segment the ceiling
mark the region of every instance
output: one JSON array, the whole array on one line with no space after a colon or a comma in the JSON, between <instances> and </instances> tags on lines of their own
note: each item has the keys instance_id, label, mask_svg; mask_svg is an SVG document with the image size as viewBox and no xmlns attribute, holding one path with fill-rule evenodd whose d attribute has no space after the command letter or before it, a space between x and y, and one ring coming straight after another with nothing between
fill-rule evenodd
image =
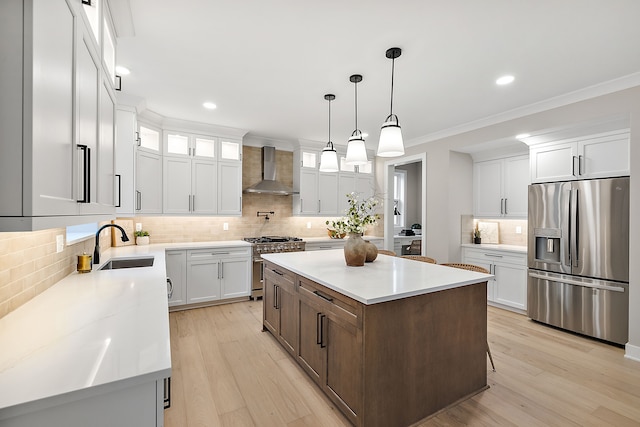
<instances>
[{"instance_id":1,"label":"ceiling","mask_svg":"<svg viewBox=\"0 0 640 427\"><path fill-rule=\"evenodd\" d=\"M393 110L398 115L406 142L416 142L491 120L497 121L508 112L524 112L543 101L579 91L593 86L623 88L640 84L640 0L401 0L397 1L359 0L342 1L259 0L112 0L118 43L118 64L128 67L132 73L122 78L123 95L143 98L145 107L163 116L242 129L254 135L276 139L328 141L328 105L323 96L328 92L337 95L332 104L331 138L335 144L344 145L354 129L354 84L349 81L350 74L363 74L363 81L358 84L358 126L368 134L367 146L375 150L381 125L389 112L391 72L391 61L385 57L386 49L396 46L404 50L395 63L395 88ZM496 78L511 73L516 80L509 86L495 85ZM210 111L201 107L204 101L214 102L218 108Z\"/></svg>"}]
</instances>

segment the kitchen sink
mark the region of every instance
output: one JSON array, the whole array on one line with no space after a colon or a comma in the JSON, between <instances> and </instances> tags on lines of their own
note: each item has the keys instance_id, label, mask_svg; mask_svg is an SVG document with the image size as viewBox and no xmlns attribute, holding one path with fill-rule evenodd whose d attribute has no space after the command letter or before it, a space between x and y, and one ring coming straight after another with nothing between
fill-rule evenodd
<instances>
[{"instance_id":1,"label":"kitchen sink","mask_svg":"<svg viewBox=\"0 0 640 427\"><path fill-rule=\"evenodd\" d=\"M141 257L137 258L117 258L111 259L102 266L99 270L108 270L128 268L150 267L153 266L154 257Z\"/></svg>"}]
</instances>

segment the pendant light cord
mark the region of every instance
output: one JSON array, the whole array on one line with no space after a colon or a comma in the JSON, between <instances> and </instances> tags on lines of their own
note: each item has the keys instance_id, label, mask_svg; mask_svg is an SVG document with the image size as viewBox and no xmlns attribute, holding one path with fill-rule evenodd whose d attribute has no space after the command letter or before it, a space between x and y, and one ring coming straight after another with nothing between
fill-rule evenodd
<instances>
[{"instance_id":1,"label":"pendant light cord","mask_svg":"<svg viewBox=\"0 0 640 427\"><path fill-rule=\"evenodd\" d=\"M358 105L357 100L357 80L354 84L355 88L355 126L356 132L358 129L358 121L357 123L358 117L358 113L357 109Z\"/></svg>"},{"instance_id":2,"label":"pendant light cord","mask_svg":"<svg viewBox=\"0 0 640 427\"><path fill-rule=\"evenodd\" d=\"M393 107L393 102L394 82L394 71L395 57L393 57L392 60L392 69L391 88L391 94L390 111L390 115L392 115Z\"/></svg>"},{"instance_id":3,"label":"pendant light cord","mask_svg":"<svg viewBox=\"0 0 640 427\"><path fill-rule=\"evenodd\" d=\"M331 143L331 136L330 138L331 132L331 101L330 99L328 100L329 106L328 111L329 109L329 114L328 125L329 123L328 130L328 142Z\"/></svg>"}]
</instances>

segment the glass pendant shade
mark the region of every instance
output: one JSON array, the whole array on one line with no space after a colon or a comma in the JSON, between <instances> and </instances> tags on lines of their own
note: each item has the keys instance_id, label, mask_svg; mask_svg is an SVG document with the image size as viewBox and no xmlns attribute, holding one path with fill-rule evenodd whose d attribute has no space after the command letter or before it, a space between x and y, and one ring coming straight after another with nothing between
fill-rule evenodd
<instances>
[{"instance_id":1,"label":"glass pendant shade","mask_svg":"<svg viewBox=\"0 0 640 427\"><path fill-rule=\"evenodd\" d=\"M398 118L393 112L394 73L395 67L395 59L401 55L402 51L399 47L392 47L385 52L385 57L392 60L390 110L390 112L382 126L380 136L377 152L377 156L384 157L396 157L405 154L401 128L399 124Z\"/></svg>"},{"instance_id":2,"label":"glass pendant shade","mask_svg":"<svg viewBox=\"0 0 640 427\"><path fill-rule=\"evenodd\" d=\"M367 156L365 142L361 135L361 131L356 130L349 139L347 147L347 152L345 162L349 165L353 165L358 166L367 164L368 161Z\"/></svg>"},{"instance_id":3,"label":"glass pendant shade","mask_svg":"<svg viewBox=\"0 0 640 427\"><path fill-rule=\"evenodd\" d=\"M377 156L384 157L395 157L403 155L405 154L404 148L401 128L398 123L398 119L394 114L387 117L381 129L380 138L377 152Z\"/></svg>"},{"instance_id":4,"label":"glass pendant shade","mask_svg":"<svg viewBox=\"0 0 640 427\"><path fill-rule=\"evenodd\" d=\"M333 142L329 142L323 150L321 154L321 160L319 170L322 172L337 172L339 171L337 155L336 151L333 146Z\"/></svg>"}]
</instances>

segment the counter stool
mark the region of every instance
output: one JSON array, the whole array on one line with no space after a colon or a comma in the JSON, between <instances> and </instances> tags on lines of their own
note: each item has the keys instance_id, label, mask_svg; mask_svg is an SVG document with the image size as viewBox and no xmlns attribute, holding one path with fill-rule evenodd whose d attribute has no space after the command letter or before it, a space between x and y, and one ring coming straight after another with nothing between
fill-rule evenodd
<instances>
[{"instance_id":1,"label":"counter stool","mask_svg":"<svg viewBox=\"0 0 640 427\"><path fill-rule=\"evenodd\" d=\"M382 254L392 256L396 256L396 253L393 251L381 249L378 249L378 254Z\"/></svg>"},{"instance_id":2,"label":"counter stool","mask_svg":"<svg viewBox=\"0 0 640 427\"><path fill-rule=\"evenodd\" d=\"M435 259L426 256L416 255L403 255L400 257L407 259L435 264L437 263Z\"/></svg>"}]
</instances>

